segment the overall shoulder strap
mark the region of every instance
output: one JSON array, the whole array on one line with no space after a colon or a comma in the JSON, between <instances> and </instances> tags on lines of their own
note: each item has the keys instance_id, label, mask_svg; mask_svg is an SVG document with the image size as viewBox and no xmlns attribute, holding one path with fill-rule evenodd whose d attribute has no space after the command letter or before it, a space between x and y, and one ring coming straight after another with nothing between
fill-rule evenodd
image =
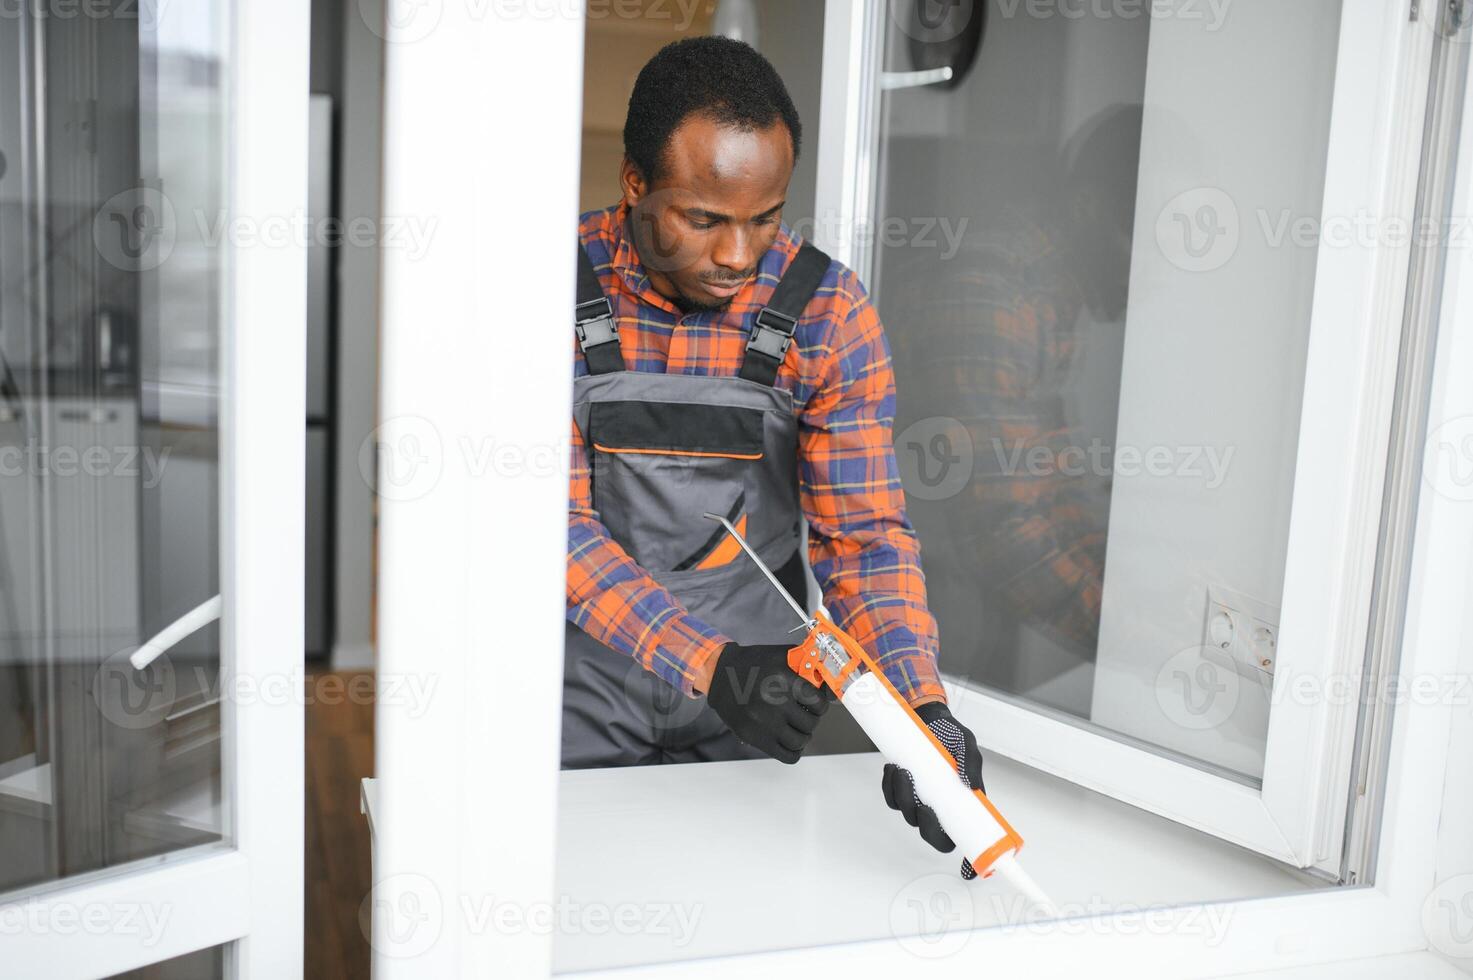
<instances>
[{"instance_id":1,"label":"overall shoulder strap","mask_svg":"<svg viewBox=\"0 0 1473 980\"><path fill-rule=\"evenodd\" d=\"M612 306L604 294L592 262L580 240L577 250L578 273L575 312L575 331L590 374L601 374L624 370L625 368Z\"/></svg>"},{"instance_id":2,"label":"overall shoulder strap","mask_svg":"<svg viewBox=\"0 0 1473 980\"><path fill-rule=\"evenodd\" d=\"M813 245L805 241L775 288L766 306L759 310L753 319L739 376L769 386L773 384L793 337L799 319L822 280L831 263L829 256Z\"/></svg>"}]
</instances>

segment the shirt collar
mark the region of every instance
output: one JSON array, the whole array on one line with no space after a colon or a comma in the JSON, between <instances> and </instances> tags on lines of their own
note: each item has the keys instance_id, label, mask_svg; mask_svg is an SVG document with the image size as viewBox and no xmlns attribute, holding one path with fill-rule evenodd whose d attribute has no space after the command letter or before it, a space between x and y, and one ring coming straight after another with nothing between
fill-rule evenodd
<instances>
[{"instance_id":1,"label":"shirt collar","mask_svg":"<svg viewBox=\"0 0 1473 980\"><path fill-rule=\"evenodd\" d=\"M679 309L669 300L657 292L651 284L637 253L632 235L629 230L630 209L627 202L622 200L612 214L609 222L611 266L630 291L642 300L679 316Z\"/></svg>"}]
</instances>

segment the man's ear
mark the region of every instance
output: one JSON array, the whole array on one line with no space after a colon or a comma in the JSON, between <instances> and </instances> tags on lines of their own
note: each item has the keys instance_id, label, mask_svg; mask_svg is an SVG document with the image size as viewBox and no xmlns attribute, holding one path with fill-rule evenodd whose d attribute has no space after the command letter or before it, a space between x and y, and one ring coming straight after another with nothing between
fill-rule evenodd
<instances>
[{"instance_id":1,"label":"man's ear","mask_svg":"<svg viewBox=\"0 0 1473 980\"><path fill-rule=\"evenodd\" d=\"M647 182L637 166L626 156L622 160L620 172L620 184L625 201L630 208L636 207L648 192Z\"/></svg>"}]
</instances>

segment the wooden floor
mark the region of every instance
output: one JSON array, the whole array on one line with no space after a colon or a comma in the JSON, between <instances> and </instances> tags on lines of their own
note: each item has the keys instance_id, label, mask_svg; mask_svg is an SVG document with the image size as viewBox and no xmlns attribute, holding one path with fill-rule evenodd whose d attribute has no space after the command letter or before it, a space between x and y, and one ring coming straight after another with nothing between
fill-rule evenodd
<instances>
[{"instance_id":1,"label":"wooden floor","mask_svg":"<svg viewBox=\"0 0 1473 980\"><path fill-rule=\"evenodd\" d=\"M373 713L371 672L317 672L308 674L306 716L305 939L304 976L318 980L358 980L370 976L365 899L371 886L369 835L365 818L359 812L359 780L373 774Z\"/></svg>"}]
</instances>

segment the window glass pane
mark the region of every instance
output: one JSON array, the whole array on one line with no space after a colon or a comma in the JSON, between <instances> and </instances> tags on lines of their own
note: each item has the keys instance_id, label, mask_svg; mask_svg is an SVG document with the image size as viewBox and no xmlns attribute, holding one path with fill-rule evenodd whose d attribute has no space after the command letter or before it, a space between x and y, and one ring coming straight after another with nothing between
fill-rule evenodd
<instances>
[{"instance_id":1,"label":"window glass pane","mask_svg":"<svg viewBox=\"0 0 1473 980\"><path fill-rule=\"evenodd\" d=\"M227 946L218 946L188 954L160 963L115 975L114 980L222 980L225 975L224 965Z\"/></svg>"},{"instance_id":2,"label":"window glass pane","mask_svg":"<svg viewBox=\"0 0 1473 980\"><path fill-rule=\"evenodd\" d=\"M1338 0L1236 4L1217 13L1197 5L960 4L973 16L929 21L912 0L889 6L886 69L899 72L954 63L961 77L946 85L891 90L883 99L872 286L891 341L897 377L896 446L923 555L945 671L1044 710L1256 779L1262 774L1313 288L1340 16ZM966 32L981 31L980 55L967 68Z\"/></svg>"},{"instance_id":3,"label":"window glass pane","mask_svg":"<svg viewBox=\"0 0 1473 980\"><path fill-rule=\"evenodd\" d=\"M143 667L129 662L139 645L218 593L218 441L223 109L223 3L143 4L81 4L72 16L33 18L27 3L0 19L0 62L8 76L0 91L0 599L0 892L218 839L221 835L218 629L208 623Z\"/></svg>"}]
</instances>

